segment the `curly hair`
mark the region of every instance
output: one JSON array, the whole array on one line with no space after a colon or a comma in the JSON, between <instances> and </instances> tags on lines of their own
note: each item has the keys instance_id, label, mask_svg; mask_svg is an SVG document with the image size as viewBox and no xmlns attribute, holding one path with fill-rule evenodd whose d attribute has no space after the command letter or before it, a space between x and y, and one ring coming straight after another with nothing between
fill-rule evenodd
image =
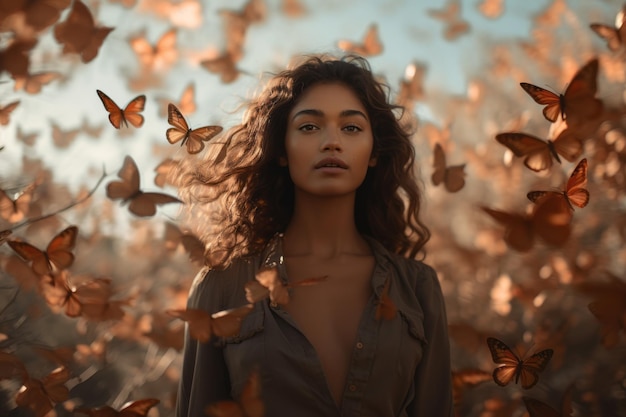
<instances>
[{"instance_id":1,"label":"curly hair","mask_svg":"<svg viewBox=\"0 0 626 417\"><path fill-rule=\"evenodd\" d=\"M221 151L209 155L199 166L192 168L180 189L182 198L193 202L212 203L211 208L210 230L203 237L207 242L207 264L213 268L225 268L237 257L258 253L276 233L285 231L294 211L294 187L287 168L278 164L279 158L285 155L285 141L288 115L305 90L318 83L339 82L349 87L364 105L371 123L374 141L373 152L377 159L377 165L369 169L364 181L357 190L354 211L357 230L376 239L391 251L405 256L416 257L430 237L430 233L419 217L422 197L421 190L415 171L415 151L410 139L411 135L401 124L397 113L403 109L389 100L390 88L375 78L367 61L362 57L350 55L339 58L322 55L305 57L304 61L273 76L258 96L249 102L241 123L229 129L223 136Z\"/></svg>"}]
</instances>

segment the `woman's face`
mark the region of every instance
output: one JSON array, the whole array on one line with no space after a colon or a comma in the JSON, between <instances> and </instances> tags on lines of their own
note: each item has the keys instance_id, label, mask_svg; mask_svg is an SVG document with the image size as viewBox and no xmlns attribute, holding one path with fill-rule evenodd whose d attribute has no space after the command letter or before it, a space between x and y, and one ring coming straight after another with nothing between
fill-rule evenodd
<instances>
[{"instance_id":1,"label":"woman's face","mask_svg":"<svg viewBox=\"0 0 626 417\"><path fill-rule=\"evenodd\" d=\"M350 88L341 83L334 82L313 85L304 92L288 116L286 136L285 140L286 158L280 158L280 164L288 166L291 178L297 191L319 196L336 196L354 193L364 180L368 168L374 166L377 161L372 157L373 137L370 121L364 106Z\"/></svg>"}]
</instances>

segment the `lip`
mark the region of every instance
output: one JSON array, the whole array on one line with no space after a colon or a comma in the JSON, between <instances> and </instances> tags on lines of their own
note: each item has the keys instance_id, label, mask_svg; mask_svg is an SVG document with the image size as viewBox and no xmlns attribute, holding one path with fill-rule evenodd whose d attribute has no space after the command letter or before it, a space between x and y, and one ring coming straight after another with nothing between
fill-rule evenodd
<instances>
[{"instance_id":1,"label":"lip","mask_svg":"<svg viewBox=\"0 0 626 417\"><path fill-rule=\"evenodd\" d=\"M320 161L316 164L314 168L316 169L327 168L333 168L348 169L348 165L342 160L340 158L332 157L328 157L330 158L325 158ZM328 167L325 165L329 165L331 164L336 165L336 167Z\"/></svg>"}]
</instances>

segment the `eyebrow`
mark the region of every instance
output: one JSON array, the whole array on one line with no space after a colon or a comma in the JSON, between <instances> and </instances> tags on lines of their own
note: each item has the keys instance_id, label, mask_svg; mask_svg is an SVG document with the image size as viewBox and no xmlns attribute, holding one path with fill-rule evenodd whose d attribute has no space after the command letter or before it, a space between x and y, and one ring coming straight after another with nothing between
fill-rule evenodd
<instances>
[{"instance_id":1,"label":"eyebrow","mask_svg":"<svg viewBox=\"0 0 626 417\"><path fill-rule=\"evenodd\" d=\"M318 109L304 109L297 112L292 118L293 120L302 115L311 115L319 117L323 116L324 112ZM363 117L365 120L369 120L366 114L359 110L349 109L340 112L340 117L359 116Z\"/></svg>"}]
</instances>

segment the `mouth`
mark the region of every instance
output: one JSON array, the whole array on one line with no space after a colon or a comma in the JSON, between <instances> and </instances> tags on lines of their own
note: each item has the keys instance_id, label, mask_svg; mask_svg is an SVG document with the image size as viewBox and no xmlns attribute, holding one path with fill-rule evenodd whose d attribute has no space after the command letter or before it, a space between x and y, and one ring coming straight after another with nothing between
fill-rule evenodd
<instances>
[{"instance_id":1,"label":"mouth","mask_svg":"<svg viewBox=\"0 0 626 417\"><path fill-rule=\"evenodd\" d=\"M335 168L348 169L348 167L346 163L342 160L338 158L324 158L315 165L315 169L326 168Z\"/></svg>"}]
</instances>

